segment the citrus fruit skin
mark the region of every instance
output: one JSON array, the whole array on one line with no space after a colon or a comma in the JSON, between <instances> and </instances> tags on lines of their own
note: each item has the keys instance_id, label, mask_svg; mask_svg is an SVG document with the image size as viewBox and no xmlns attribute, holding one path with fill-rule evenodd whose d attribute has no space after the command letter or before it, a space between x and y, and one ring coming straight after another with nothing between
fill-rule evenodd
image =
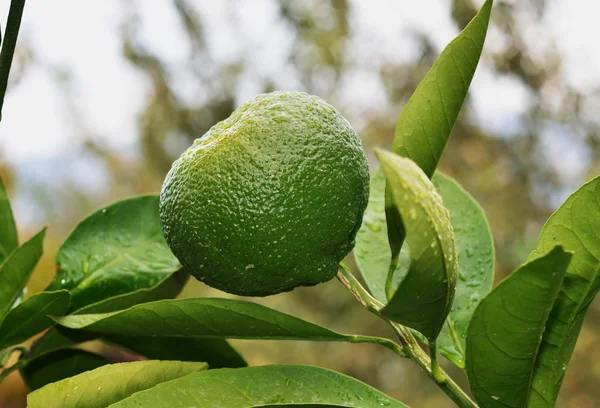
<instances>
[{"instance_id":1,"label":"citrus fruit skin","mask_svg":"<svg viewBox=\"0 0 600 408\"><path fill-rule=\"evenodd\" d=\"M164 235L173 253L192 275L210 286L234 294L250 296L264 296L324 282L335 276L340 261L353 247L368 199L369 177L367 160L356 132L337 110L317 97L299 92L274 92L260 95L233 112L229 118L215 125L175 161L164 182L160 198L160 214Z\"/></svg>"}]
</instances>

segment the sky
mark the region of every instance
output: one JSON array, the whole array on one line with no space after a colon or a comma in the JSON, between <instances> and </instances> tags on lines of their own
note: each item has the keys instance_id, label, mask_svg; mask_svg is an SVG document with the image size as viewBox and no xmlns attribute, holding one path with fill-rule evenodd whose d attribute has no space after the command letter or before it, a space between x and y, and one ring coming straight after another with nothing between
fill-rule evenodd
<instances>
[{"instance_id":1,"label":"sky","mask_svg":"<svg viewBox=\"0 0 600 408\"><path fill-rule=\"evenodd\" d=\"M78 120L93 131L95 140L115 151L133 155L136 149L137 116L149 91L149 85L121 56L119 29L125 14L122 0L27 0L20 38L27 41L39 60L69 72L73 79L71 90L75 96ZM42 179L58 172L80 176L84 188L100 187L105 181L92 162L84 160L67 164L58 160L79 143L80 127L74 126L57 83L43 66L33 65L19 85L7 94L0 130L0 161L7 161L19 174ZM218 1L199 0L192 2L199 12L205 14L212 56L218 62L234 61L242 53L248 54L256 76L281 75L281 88L294 89L299 83L278 61L293 39L277 19L277 10L272 0ZM439 51L459 32L449 19L449 0L353 0L351 17L357 30L354 36L366 40L357 43L357 57L381 58L397 61L414 59L418 52L405 35L415 28L430 35ZM526 38L541 49L553 42L565 57L565 75L571 83L584 91L600 83L600 48L597 44L600 33L597 17L600 13L600 3L596 0L548 0L549 9L541 27L530 28ZM506 76L498 78L486 64L485 52L470 90L474 115L483 126L508 137L518 115L535 101L519 83ZM175 65L188 59L190 51L189 44L183 43L180 25L169 0L137 1L143 38L150 47ZM384 101L383 85L364 72L350 72L340 92L352 93L353 99L365 105L354 109L375 109ZM259 91L251 77L240 86L236 101L238 105L252 98ZM193 81L188 81L184 71L181 76L180 93L188 96L190 103L198 102ZM491 50L504 45L498 34L491 30L485 48ZM580 154L576 150L564 159L575 172L582 164ZM7 15L9 2L4 0L0 5L0 18ZM559 144L549 155L560 155L564 153ZM234 12L239 23L230 24ZM47 169L48 163L62 168ZM46 167L36 166L30 163L45 163ZM360 131L361 123L352 123Z\"/></svg>"}]
</instances>

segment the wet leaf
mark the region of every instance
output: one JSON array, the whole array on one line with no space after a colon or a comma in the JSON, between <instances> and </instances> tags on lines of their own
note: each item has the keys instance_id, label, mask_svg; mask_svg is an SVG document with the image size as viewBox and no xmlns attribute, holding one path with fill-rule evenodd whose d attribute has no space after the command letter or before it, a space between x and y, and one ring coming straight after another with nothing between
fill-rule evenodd
<instances>
[{"instance_id":1,"label":"wet leaf","mask_svg":"<svg viewBox=\"0 0 600 408\"><path fill-rule=\"evenodd\" d=\"M45 386L29 394L27 399L29 408L104 408L137 392L151 388L161 383L199 371L208 369L205 363L191 362L166 361L140 361L107 365ZM154 406L159 402L155 401L147 406Z\"/></svg>"},{"instance_id":2,"label":"wet leaf","mask_svg":"<svg viewBox=\"0 0 600 408\"><path fill-rule=\"evenodd\" d=\"M180 268L180 264L169 249L162 234L158 211L159 196L139 196L115 203L91 215L79 224L61 247L56 258L58 273L48 290L68 289L72 295L71 310L77 310L84 306L118 295L153 286Z\"/></svg>"},{"instance_id":3,"label":"wet leaf","mask_svg":"<svg viewBox=\"0 0 600 408\"><path fill-rule=\"evenodd\" d=\"M452 305L458 273L457 255L454 236L448 212L443 205L442 200L431 182L418 166L410 160L391 153L378 150L377 154L386 177L386 181L407 233L407 242L410 249L411 263L408 271L386 306L381 310L384 316L418 331L431 341L435 340L442 328Z\"/></svg>"},{"instance_id":4,"label":"wet leaf","mask_svg":"<svg viewBox=\"0 0 600 408\"><path fill-rule=\"evenodd\" d=\"M394 400L377 390L353 378L325 369L309 366L263 366L234 369L211 370L195 373L157 386L151 389L141 392L110 406L110 408L137 408L143 406L178 408L195 406L205 408L247 408L291 405L296 406L311 405L361 408L374 407L403 408L407 406Z\"/></svg>"},{"instance_id":5,"label":"wet leaf","mask_svg":"<svg viewBox=\"0 0 600 408\"><path fill-rule=\"evenodd\" d=\"M419 85L403 109L397 123L391 151L397 154L412 159L429 178L433 175L461 109L480 58L486 36L493 0L487 0L482 6L479 12L461 33L453 41L448 44ZM405 236L402 223L393 207L390 191L386 191L386 208L389 243L392 255L396 257L400 252Z\"/></svg>"}]
</instances>

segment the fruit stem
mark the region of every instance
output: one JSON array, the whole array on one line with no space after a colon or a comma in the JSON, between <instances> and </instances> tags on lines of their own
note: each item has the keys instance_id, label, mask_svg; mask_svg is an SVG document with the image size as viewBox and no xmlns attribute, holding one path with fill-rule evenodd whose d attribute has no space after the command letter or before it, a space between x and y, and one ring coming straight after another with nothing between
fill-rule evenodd
<instances>
[{"instance_id":1,"label":"fruit stem","mask_svg":"<svg viewBox=\"0 0 600 408\"><path fill-rule=\"evenodd\" d=\"M449 376L439 365L436 356L434 363L421 347L413 335L407 327L389 320L381 314L381 309L385 306L380 302L371 296L352 274L349 269L345 264L341 263L337 276L338 280L347 288L366 309L383 319L390 325L400 341L402 353L409 358L425 371L446 394L461 408L478 408L478 406ZM435 344L431 350L435 356Z\"/></svg>"},{"instance_id":2,"label":"fruit stem","mask_svg":"<svg viewBox=\"0 0 600 408\"><path fill-rule=\"evenodd\" d=\"M13 58L20 26L25 2L25 0L12 0L10 6L4 38L0 52L0 122L2 118L2 109L7 88L8 83L8 79Z\"/></svg>"}]
</instances>

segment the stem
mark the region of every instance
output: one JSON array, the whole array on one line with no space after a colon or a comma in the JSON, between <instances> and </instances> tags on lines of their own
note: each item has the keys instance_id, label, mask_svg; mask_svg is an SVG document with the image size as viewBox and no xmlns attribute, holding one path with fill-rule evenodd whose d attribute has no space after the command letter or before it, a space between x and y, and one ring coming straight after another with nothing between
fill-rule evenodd
<instances>
[{"instance_id":1,"label":"stem","mask_svg":"<svg viewBox=\"0 0 600 408\"><path fill-rule=\"evenodd\" d=\"M385 291L388 302L393 297L394 293L393 283L393 279L399 260L399 255L392 258L389 267L385 285Z\"/></svg>"},{"instance_id":2,"label":"stem","mask_svg":"<svg viewBox=\"0 0 600 408\"><path fill-rule=\"evenodd\" d=\"M432 363L430 358L420 346L410 331L405 327L397 323L388 321L388 322L398 337L404 339L408 342L404 350L408 357L412 360L427 373L446 394L461 408L478 408L478 406L448 375L438 364L439 372L439 376L444 380L441 382L437 380L432 369Z\"/></svg>"},{"instance_id":3,"label":"stem","mask_svg":"<svg viewBox=\"0 0 600 408\"><path fill-rule=\"evenodd\" d=\"M394 341L385 338L357 335L352 336L348 336L348 341L352 343L372 343L381 345L389 349L396 354L401 357L405 358L408 356L404 352L402 347Z\"/></svg>"},{"instance_id":4,"label":"stem","mask_svg":"<svg viewBox=\"0 0 600 408\"><path fill-rule=\"evenodd\" d=\"M19 30L21 22L25 0L12 0L9 11L4 39L0 52L0 122L2 118L2 109L8 83L8 79L11 67L15 49Z\"/></svg>"},{"instance_id":5,"label":"stem","mask_svg":"<svg viewBox=\"0 0 600 408\"><path fill-rule=\"evenodd\" d=\"M442 374L438 359L437 358L437 347L435 341L430 341L430 347L429 345L430 350L431 368L433 378L436 382L441 383L445 382L446 380L443 374Z\"/></svg>"},{"instance_id":6,"label":"stem","mask_svg":"<svg viewBox=\"0 0 600 408\"><path fill-rule=\"evenodd\" d=\"M350 272L346 265L342 263L337 275L338 280L354 295L365 308L388 322L399 339L402 346L401 350L403 354L412 360L428 374L444 392L461 408L478 408L478 406L448 375L439 365L436 356L433 363L431 359L418 343L408 328L404 326L389 320L381 315L381 309L385 306L369 294ZM436 348L434 343L431 352L434 357Z\"/></svg>"}]
</instances>

